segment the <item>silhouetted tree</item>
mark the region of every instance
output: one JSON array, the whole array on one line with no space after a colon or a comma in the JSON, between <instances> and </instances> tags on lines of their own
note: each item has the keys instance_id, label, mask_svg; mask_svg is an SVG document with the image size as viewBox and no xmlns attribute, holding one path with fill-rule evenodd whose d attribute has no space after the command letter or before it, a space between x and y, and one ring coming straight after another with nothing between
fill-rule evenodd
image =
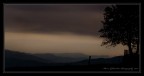
<instances>
[{"instance_id":1,"label":"silhouetted tree","mask_svg":"<svg viewBox=\"0 0 144 76\"><path fill-rule=\"evenodd\" d=\"M105 41L102 42L102 45L105 45L110 44L110 46L116 46L118 44L127 45L129 50L129 53L132 54L133 54L133 49L137 49L136 53L140 52L139 51L139 6L137 5L113 5L109 7L106 7L104 11L105 11L104 16L104 21L102 21L103 25L103 28L98 31L102 33L101 34L100 37L105 38Z\"/></svg>"}]
</instances>

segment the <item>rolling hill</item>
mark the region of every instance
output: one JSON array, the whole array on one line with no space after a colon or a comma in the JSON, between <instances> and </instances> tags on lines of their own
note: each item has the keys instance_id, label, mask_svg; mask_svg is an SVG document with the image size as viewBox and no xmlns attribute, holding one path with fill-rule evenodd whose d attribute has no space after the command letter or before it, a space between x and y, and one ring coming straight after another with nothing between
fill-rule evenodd
<instances>
[{"instance_id":1,"label":"rolling hill","mask_svg":"<svg viewBox=\"0 0 144 76\"><path fill-rule=\"evenodd\" d=\"M16 52L16 51L5 50L5 60L4 58L5 62L5 66L6 68L9 67L19 67L34 66L39 66L46 65L46 61L45 63L46 60L43 59L32 55L27 53ZM51 62L49 61L47 60L47 62Z\"/></svg>"},{"instance_id":2,"label":"rolling hill","mask_svg":"<svg viewBox=\"0 0 144 76\"><path fill-rule=\"evenodd\" d=\"M34 67L49 66L65 66L80 65L88 65L88 56L83 54L75 54L77 53L69 54L71 53L67 54L69 53L59 54L52 54L48 53L44 54L33 54L18 52L9 50L5 50L5 66L6 68L13 67ZM118 57L106 58L101 58L91 59L91 64L113 64L122 63L122 56L116 56Z\"/></svg>"}]
</instances>

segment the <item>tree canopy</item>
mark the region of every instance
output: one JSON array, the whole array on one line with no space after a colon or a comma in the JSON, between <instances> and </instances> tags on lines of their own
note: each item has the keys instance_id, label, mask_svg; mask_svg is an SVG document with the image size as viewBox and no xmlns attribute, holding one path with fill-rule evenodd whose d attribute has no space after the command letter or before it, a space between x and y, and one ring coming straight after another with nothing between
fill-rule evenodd
<instances>
[{"instance_id":1,"label":"tree canopy","mask_svg":"<svg viewBox=\"0 0 144 76\"><path fill-rule=\"evenodd\" d=\"M139 50L138 47L139 49L139 6L137 5L113 5L109 7L106 7L104 11L105 12L104 15L104 21L102 21L103 25L103 28L98 31L102 33L101 34L100 37L105 38L105 41L102 42L102 45L106 45L110 44L110 46L116 46L118 44L127 45L129 50L129 53L133 53L132 49L136 49L137 46L137 54Z\"/></svg>"}]
</instances>

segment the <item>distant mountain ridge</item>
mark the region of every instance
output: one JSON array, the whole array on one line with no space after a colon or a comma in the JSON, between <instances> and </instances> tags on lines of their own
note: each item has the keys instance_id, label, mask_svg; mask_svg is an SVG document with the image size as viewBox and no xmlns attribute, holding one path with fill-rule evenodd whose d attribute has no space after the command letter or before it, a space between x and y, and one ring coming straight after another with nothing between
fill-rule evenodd
<instances>
[{"instance_id":1,"label":"distant mountain ridge","mask_svg":"<svg viewBox=\"0 0 144 76\"><path fill-rule=\"evenodd\" d=\"M8 67L19 67L24 66L22 67L27 66L37 66L44 65L45 64L45 60L41 58L37 57L27 53L16 52L16 51L5 50L5 66Z\"/></svg>"},{"instance_id":2,"label":"distant mountain ridge","mask_svg":"<svg viewBox=\"0 0 144 76\"><path fill-rule=\"evenodd\" d=\"M82 64L87 65L88 63L88 56L83 54L77 54L73 53L73 54L68 53L60 54L52 54L48 53L44 54L33 54L18 52L9 50L5 50L5 66L8 67L17 67L21 66L19 67L34 66L32 67L37 66L58 66L70 64L71 65L84 65ZM121 63L122 59L122 56L116 56L118 57L106 58L101 58L91 59L91 64L108 64L117 63Z\"/></svg>"},{"instance_id":3,"label":"distant mountain ridge","mask_svg":"<svg viewBox=\"0 0 144 76\"><path fill-rule=\"evenodd\" d=\"M89 55L87 55L80 53L43 53L39 54L32 54L34 55L47 60L47 59L52 61L55 60L54 62L58 63L62 63L75 62L85 60L89 58ZM101 58L107 58L110 56L102 55L98 55L100 56L96 55L92 55L91 57L92 59Z\"/></svg>"},{"instance_id":4,"label":"distant mountain ridge","mask_svg":"<svg viewBox=\"0 0 144 76\"><path fill-rule=\"evenodd\" d=\"M105 58L101 58L91 59L90 62L91 65L102 64L122 64L123 62L123 56L115 56L117 57ZM72 63L67 64L69 65L88 65L89 60L87 59L84 60Z\"/></svg>"},{"instance_id":5,"label":"distant mountain ridge","mask_svg":"<svg viewBox=\"0 0 144 76\"><path fill-rule=\"evenodd\" d=\"M47 56L51 55L52 56L65 57L72 58L76 59L77 58L86 59L90 58L88 57L91 56L92 59L99 58L108 58L110 57L106 55L87 55L80 53L42 53L38 54L34 54L34 55L39 56Z\"/></svg>"},{"instance_id":6,"label":"distant mountain ridge","mask_svg":"<svg viewBox=\"0 0 144 76\"><path fill-rule=\"evenodd\" d=\"M91 58L91 62L90 60L91 64L97 64L95 63L100 64L111 64L118 63L122 63L123 56L115 56L117 57L108 58L104 58L92 59ZM82 60L84 61L80 61L83 62L88 62L88 60Z\"/></svg>"},{"instance_id":7,"label":"distant mountain ridge","mask_svg":"<svg viewBox=\"0 0 144 76\"><path fill-rule=\"evenodd\" d=\"M89 56L84 54L78 53L54 53L54 55L64 57L77 58L87 58Z\"/></svg>"},{"instance_id":8,"label":"distant mountain ridge","mask_svg":"<svg viewBox=\"0 0 144 76\"><path fill-rule=\"evenodd\" d=\"M77 53L42 53L40 54L32 54L35 56L48 60L50 60L56 63L64 63L75 62L83 60L88 58L88 56L83 54Z\"/></svg>"}]
</instances>

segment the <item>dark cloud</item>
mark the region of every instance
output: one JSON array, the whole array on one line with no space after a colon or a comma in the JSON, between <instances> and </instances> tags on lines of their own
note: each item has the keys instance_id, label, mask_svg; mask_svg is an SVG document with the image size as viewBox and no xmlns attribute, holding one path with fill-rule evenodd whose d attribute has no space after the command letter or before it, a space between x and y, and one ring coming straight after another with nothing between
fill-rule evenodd
<instances>
[{"instance_id":1,"label":"dark cloud","mask_svg":"<svg viewBox=\"0 0 144 76\"><path fill-rule=\"evenodd\" d=\"M63 11L87 11L85 10L90 11L100 11L104 9L102 8L104 8L109 5L94 5L88 4L90 5L86 4L78 4L80 5L74 4L15 4L17 5L11 4L5 4L5 8L9 8L19 10L34 11L60 11L58 12Z\"/></svg>"},{"instance_id":2,"label":"dark cloud","mask_svg":"<svg viewBox=\"0 0 144 76\"><path fill-rule=\"evenodd\" d=\"M14 32L25 32L44 33L63 32L69 32L77 34L92 35L97 35L98 33L97 31L101 28L102 24L101 25L101 20L103 20L103 9L108 5L50 5L19 5L5 4L4 7L4 21L5 31Z\"/></svg>"}]
</instances>

